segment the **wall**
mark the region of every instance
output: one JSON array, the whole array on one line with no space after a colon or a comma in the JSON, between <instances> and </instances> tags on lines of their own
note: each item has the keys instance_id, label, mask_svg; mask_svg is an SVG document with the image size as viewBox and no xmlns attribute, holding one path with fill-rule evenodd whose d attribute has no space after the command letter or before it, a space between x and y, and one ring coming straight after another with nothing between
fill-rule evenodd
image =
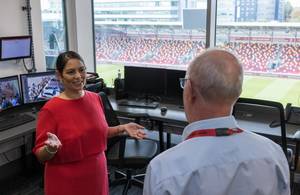
<instances>
[{"instance_id":1,"label":"wall","mask_svg":"<svg viewBox=\"0 0 300 195\"><path fill-rule=\"evenodd\" d=\"M6 6L0 6L0 36L13 36L28 35L28 28L27 15L25 11L22 11L22 6L25 6L26 3L25 0L1 0L1 4ZM37 70L40 71L46 70L44 66L45 62L43 57L42 32L41 18L40 9L40 0L32 0L31 3L32 10L31 10L33 22L33 40L35 52L35 59ZM0 77L8 76L17 74L26 73L26 72L21 61L11 60L9 61L4 61L0 62ZM26 60L28 64L31 61Z\"/></svg>"},{"instance_id":2,"label":"wall","mask_svg":"<svg viewBox=\"0 0 300 195\"><path fill-rule=\"evenodd\" d=\"M93 34L92 13L93 15L92 8L92 0L75 0L73 1L67 1L67 15L69 43L69 49L76 51L81 55L84 60L87 67L87 70L91 72L95 71L93 42L94 44Z\"/></svg>"},{"instance_id":3,"label":"wall","mask_svg":"<svg viewBox=\"0 0 300 195\"><path fill-rule=\"evenodd\" d=\"M94 59L93 42L92 15L92 0L78 0L70 1L66 0L66 6L68 29L69 49L79 52L85 61L88 71L95 71ZM1 4L6 6L0 6L0 36L11 36L28 35L28 28L27 15L25 11L22 11L22 6L25 6L26 2L25 0L1 0ZM43 50L43 33L41 17L40 0L31 0L31 9L33 32L34 54L37 71L45 71L46 68ZM9 60L11 61L4 61L0 62L0 77L2 77L19 74L26 73L26 71L21 61ZM29 68L30 60L26 60Z\"/></svg>"}]
</instances>

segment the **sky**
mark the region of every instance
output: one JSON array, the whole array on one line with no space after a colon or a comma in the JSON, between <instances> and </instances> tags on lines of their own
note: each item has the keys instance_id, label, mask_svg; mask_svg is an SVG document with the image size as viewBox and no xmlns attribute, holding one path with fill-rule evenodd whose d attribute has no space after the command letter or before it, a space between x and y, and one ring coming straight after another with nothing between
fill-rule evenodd
<instances>
[{"instance_id":1,"label":"sky","mask_svg":"<svg viewBox=\"0 0 300 195\"><path fill-rule=\"evenodd\" d=\"M288 0L291 4L293 7L300 7L300 0Z\"/></svg>"}]
</instances>

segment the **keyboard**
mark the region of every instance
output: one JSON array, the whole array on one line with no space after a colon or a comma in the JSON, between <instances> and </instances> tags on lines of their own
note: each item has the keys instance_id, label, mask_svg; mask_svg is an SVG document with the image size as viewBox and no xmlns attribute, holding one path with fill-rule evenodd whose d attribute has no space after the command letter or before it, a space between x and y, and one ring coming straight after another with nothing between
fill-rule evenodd
<instances>
[{"instance_id":1,"label":"keyboard","mask_svg":"<svg viewBox=\"0 0 300 195\"><path fill-rule=\"evenodd\" d=\"M35 117L32 116L27 114L7 114L9 115L4 115L0 117L0 131L2 131L24 124L35 120Z\"/></svg>"},{"instance_id":2,"label":"keyboard","mask_svg":"<svg viewBox=\"0 0 300 195\"><path fill-rule=\"evenodd\" d=\"M157 102L143 102L128 100L120 100L122 101L118 101L118 105L121 106L135 107L142 108L150 108L154 109L158 107L159 103Z\"/></svg>"}]
</instances>

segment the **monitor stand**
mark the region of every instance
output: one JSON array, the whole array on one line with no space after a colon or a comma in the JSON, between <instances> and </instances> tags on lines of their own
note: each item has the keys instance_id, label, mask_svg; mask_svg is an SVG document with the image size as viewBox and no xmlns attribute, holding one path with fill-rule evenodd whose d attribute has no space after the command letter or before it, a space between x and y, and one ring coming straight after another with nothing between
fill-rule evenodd
<instances>
[{"instance_id":1,"label":"monitor stand","mask_svg":"<svg viewBox=\"0 0 300 195\"><path fill-rule=\"evenodd\" d=\"M140 96L135 96L137 97L133 100L120 100L118 101L118 105L123 106L135 107L146 108L150 108L154 109L158 107L159 105L158 101L156 101L161 99L159 97L151 96L147 94Z\"/></svg>"},{"instance_id":2,"label":"monitor stand","mask_svg":"<svg viewBox=\"0 0 300 195\"><path fill-rule=\"evenodd\" d=\"M137 101L146 103L159 102L161 101L161 98L158 96L156 96L145 93L145 94L142 95L137 97L136 100Z\"/></svg>"}]
</instances>

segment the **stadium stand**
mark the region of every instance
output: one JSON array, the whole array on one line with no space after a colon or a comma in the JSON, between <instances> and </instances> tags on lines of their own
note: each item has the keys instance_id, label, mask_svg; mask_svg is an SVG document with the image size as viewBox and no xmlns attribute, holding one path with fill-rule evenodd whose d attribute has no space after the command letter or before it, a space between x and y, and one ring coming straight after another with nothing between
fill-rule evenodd
<instances>
[{"instance_id":1,"label":"stadium stand","mask_svg":"<svg viewBox=\"0 0 300 195\"><path fill-rule=\"evenodd\" d=\"M154 65L168 64L171 65L187 65L193 57L203 51L205 47L205 43L202 41L190 40L178 40L174 37L171 39L159 39L134 36L117 36L115 35L103 37L96 35L96 46L97 60L126 62L129 63L150 63ZM246 72L254 73L283 74L291 75L300 74L300 45L290 44L284 43L280 44L276 43L259 43L253 42L249 43L241 42L232 42L228 43L224 43L222 48L229 50L237 54L243 65Z\"/></svg>"}]
</instances>

